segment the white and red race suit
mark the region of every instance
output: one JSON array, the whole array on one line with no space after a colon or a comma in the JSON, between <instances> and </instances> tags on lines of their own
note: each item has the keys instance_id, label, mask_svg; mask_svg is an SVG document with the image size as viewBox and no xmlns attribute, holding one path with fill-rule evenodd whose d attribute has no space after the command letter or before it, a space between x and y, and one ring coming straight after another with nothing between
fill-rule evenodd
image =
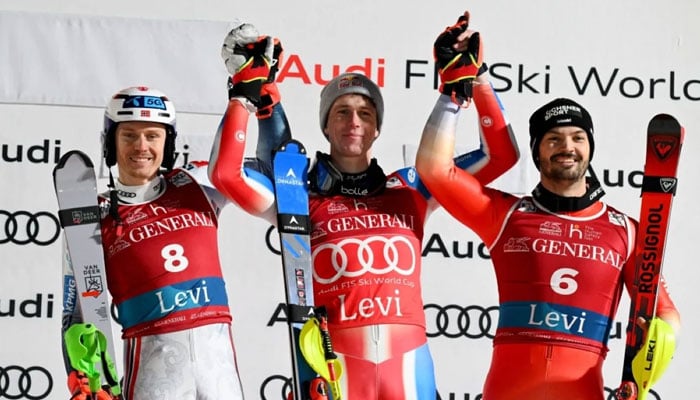
<instances>
[{"instance_id":1,"label":"white and red race suit","mask_svg":"<svg viewBox=\"0 0 700 400\"><path fill-rule=\"evenodd\" d=\"M438 205L420 181L413 166L388 174L384 190L374 196L310 195L310 212L315 304L327 307L330 334L344 371L341 383L344 397L352 399L435 399L436 392L432 358L428 349L421 289L421 245L425 220ZM274 225L274 194L268 177L245 168L243 164L249 113L240 101L230 101L215 141L216 158L210 161L210 178L218 189L250 214L262 217ZM459 166L468 170L486 184L507 171L517 160L517 152L511 132L495 94L488 84L476 89L475 101L494 115L492 123L482 129L481 148L457 158ZM279 112L279 104L273 113Z\"/></svg>"},{"instance_id":2,"label":"white and red race suit","mask_svg":"<svg viewBox=\"0 0 700 400\"><path fill-rule=\"evenodd\" d=\"M101 229L108 288L116 308L124 339L124 394L130 399L165 398L180 399L243 398L231 332L231 317L226 290L218 257L217 219L220 211L228 202L208 181L206 163L200 162L176 169L142 186L128 187L116 182L115 187L118 192L121 229L116 229L115 220L109 213L109 194L100 195L98 199L102 215ZM79 304L74 297L76 292L67 289L64 293L63 329L81 321ZM64 288L74 287L74 277L70 258L67 254L64 269Z\"/></svg>"}]
</instances>

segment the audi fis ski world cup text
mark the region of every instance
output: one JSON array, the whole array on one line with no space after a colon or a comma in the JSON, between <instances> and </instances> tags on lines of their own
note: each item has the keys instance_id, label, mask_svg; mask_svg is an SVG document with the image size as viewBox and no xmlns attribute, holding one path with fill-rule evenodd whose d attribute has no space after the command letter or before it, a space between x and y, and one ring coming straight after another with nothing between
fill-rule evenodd
<instances>
[{"instance_id":1,"label":"audi fis ski world cup text","mask_svg":"<svg viewBox=\"0 0 700 400\"><path fill-rule=\"evenodd\" d=\"M554 78L550 64L535 68L524 64L514 64L502 62L489 63L490 79L496 92L510 92L540 94L548 94L572 89L579 95L612 96L619 96L630 99L643 98L700 101L700 79L679 77L676 71L668 71L668 76L652 77L641 77L625 74L619 67L602 69L596 66L577 67L568 65L565 71L559 71L563 82L567 82L571 87L553 87L552 82L560 82ZM431 71L432 62L425 60L406 60L405 71L405 88L409 89L423 78L431 78L433 89L439 87L439 77L436 70Z\"/></svg>"},{"instance_id":2,"label":"audi fis ski world cup text","mask_svg":"<svg viewBox=\"0 0 700 400\"><path fill-rule=\"evenodd\" d=\"M639 98L700 101L700 78L683 76L672 69L662 76L641 77L627 73L619 67L577 66L569 65L560 71L553 71L552 66L547 64L535 67L521 63L494 62L489 64L489 72L496 92L509 92L543 94L555 93L569 88L553 87L552 82L560 82L552 77L558 73L568 81L572 89L580 95L600 95L605 97L616 95L632 99ZM278 73L278 81L299 80L305 84L325 85L333 77L342 72L360 72L372 79L382 88L385 83L385 76L403 74L406 89L410 89L418 82L427 80L435 90L439 85L439 76L432 60L422 59L409 59L395 62L381 58L366 57L355 64L346 65L313 63L306 61L298 54L290 54L283 62Z\"/></svg>"}]
</instances>

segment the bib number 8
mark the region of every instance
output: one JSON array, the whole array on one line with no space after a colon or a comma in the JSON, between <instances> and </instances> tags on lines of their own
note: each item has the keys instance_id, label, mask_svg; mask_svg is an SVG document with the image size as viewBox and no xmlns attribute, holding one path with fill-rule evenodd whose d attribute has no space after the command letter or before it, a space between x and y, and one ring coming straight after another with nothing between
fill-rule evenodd
<instances>
[{"instance_id":1,"label":"bib number 8","mask_svg":"<svg viewBox=\"0 0 700 400\"><path fill-rule=\"evenodd\" d=\"M162 248L161 255L164 260L164 267L166 271L173 272L180 272L184 270L188 267L189 261L184 255L184 250L182 246L178 244L171 244Z\"/></svg>"}]
</instances>

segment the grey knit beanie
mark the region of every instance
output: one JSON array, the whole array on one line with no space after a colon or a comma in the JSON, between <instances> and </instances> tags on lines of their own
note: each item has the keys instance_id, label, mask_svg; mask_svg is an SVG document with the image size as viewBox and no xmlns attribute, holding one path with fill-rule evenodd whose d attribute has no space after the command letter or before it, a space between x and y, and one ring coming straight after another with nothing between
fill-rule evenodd
<instances>
[{"instance_id":1,"label":"grey knit beanie","mask_svg":"<svg viewBox=\"0 0 700 400\"><path fill-rule=\"evenodd\" d=\"M319 114L321 131L325 129L329 112L335 100L339 97L346 94L361 94L371 99L376 109L377 115L377 129L381 130L382 120L383 122L384 105L382 96L379 87L365 75L357 73L343 73L331 80L322 90L320 96L320 107Z\"/></svg>"}]
</instances>

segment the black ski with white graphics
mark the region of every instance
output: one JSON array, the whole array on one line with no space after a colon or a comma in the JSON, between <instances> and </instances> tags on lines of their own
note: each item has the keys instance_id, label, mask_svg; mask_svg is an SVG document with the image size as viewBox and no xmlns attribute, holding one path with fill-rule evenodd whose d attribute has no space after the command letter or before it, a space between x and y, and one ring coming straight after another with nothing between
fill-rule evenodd
<instances>
[{"instance_id":1,"label":"black ski with white graphics","mask_svg":"<svg viewBox=\"0 0 700 400\"><path fill-rule=\"evenodd\" d=\"M106 338L106 348L96 350L100 353L103 384L109 385L114 395L120 394L118 374L112 360L115 360L114 343L112 332L112 320L110 310L110 300L108 292L100 226L100 211L98 207L98 197L96 179L93 163L85 153L75 150L63 155L53 170L53 180L59 208L59 218L64 231L68 250L74 273L77 300L80 306L84 323L94 325ZM67 343L68 347L76 345Z\"/></svg>"},{"instance_id":2,"label":"black ski with white graphics","mask_svg":"<svg viewBox=\"0 0 700 400\"><path fill-rule=\"evenodd\" d=\"M273 170L277 212L277 228L280 238L285 289L293 374L293 400L306 400L311 398L312 383L318 376L305 360L300 345L300 333L305 322L315 316L312 282L312 265L310 239L309 200L307 173L309 162L305 149L301 143L295 140L291 140L281 145L276 151L273 160Z\"/></svg>"},{"instance_id":3,"label":"black ski with white graphics","mask_svg":"<svg viewBox=\"0 0 700 400\"><path fill-rule=\"evenodd\" d=\"M631 400L644 400L652 385L659 379L672 357L675 346L675 338L663 333L661 322L654 320L659 287L663 263L664 250L670 219L672 201L677 189L677 172L684 135L684 129L673 116L666 114L658 114L650 120L647 130L647 141L643 183L641 193L641 205L639 223L635 246L635 283L631 295L631 302L622 377L622 382L617 393L618 399ZM640 321L646 321L650 324L644 329L639 325Z\"/></svg>"}]
</instances>

